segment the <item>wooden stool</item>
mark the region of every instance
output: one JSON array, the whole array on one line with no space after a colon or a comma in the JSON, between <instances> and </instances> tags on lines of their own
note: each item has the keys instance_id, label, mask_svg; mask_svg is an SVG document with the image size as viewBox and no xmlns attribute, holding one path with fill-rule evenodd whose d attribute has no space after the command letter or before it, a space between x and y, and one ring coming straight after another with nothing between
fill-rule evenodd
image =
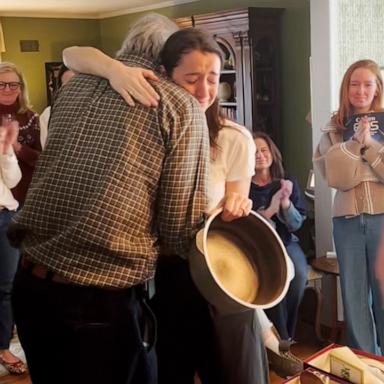
<instances>
[{"instance_id":1,"label":"wooden stool","mask_svg":"<svg viewBox=\"0 0 384 384\"><path fill-rule=\"evenodd\" d=\"M323 256L314 259L312 263L312 267L326 275L331 276L331 290L332 294L331 301L332 323L331 333L330 337L330 341L334 342L338 341L342 333L345 328L345 321L338 321L337 310L337 278L339 275L339 268L338 263L336 258L330 258Z\"/></svg>"}]
</instances>

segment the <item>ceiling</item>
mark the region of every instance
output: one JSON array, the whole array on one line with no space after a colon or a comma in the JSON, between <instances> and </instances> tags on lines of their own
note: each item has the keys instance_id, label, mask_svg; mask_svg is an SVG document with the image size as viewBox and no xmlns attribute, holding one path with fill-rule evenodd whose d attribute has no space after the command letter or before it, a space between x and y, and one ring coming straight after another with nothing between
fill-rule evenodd
<instances>
[{"instance_id":1,"label":"ceiling","mask_svg":"<svg viewBox=\"0 0 384 384\"><path fill-rule=\"evenodd\" d=\"M172 6L183 3L193 2L198 0L0 0L0 16L38 17L77 18L102 18L116 16L124 14L157 9L164 7Z\"/></svg>"}]
</instances>

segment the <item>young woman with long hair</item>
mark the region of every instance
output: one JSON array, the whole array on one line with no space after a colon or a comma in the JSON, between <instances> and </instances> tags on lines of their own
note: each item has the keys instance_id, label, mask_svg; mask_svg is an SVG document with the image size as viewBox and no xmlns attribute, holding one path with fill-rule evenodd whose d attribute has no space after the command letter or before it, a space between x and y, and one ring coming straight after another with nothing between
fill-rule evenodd
<instances>
[{"instance_id":1,"label":"young woman with long hair","mask_svg":"<svg viewBox=\"0 0 384 384\"><path fill-rule=\"evenodd\" d=\"M377 140L373 137L375 131L371 128L368 114L372 112L382 112L383 81L379 65L371 60L359 60L351 65L345 73L340 87L339 108L325 127L314 156L315 163L330 186L336 189L333 207L333 235L340 272L340 278L344 312L347 328L347 341L349 346L369 352L378 354L384 350L384 314L378 281L375 276L375 266L384 220L384 150L383 141ZM358 115L358 122L351 137L347 137L346 125L353 115Z\"/></svg>"}]
</instances>

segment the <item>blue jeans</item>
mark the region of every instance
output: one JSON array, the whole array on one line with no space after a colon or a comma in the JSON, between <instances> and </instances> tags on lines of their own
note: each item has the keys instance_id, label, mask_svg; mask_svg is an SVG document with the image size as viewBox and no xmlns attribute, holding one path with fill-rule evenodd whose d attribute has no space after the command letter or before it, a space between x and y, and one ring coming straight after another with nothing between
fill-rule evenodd
<instances>
[{"instance_id":1,"label":"blue jeans","mask_svg":"<svg viewBox=\"0 0 384 384\"><path fill-rule=\"evenodd\" d=\"M13 320L11 304L11 293L14 277L16 272L19 259L19 254L18 250L10 246L6 233L10 223L11 219L15 212L4 209L0 211L0 350L9 348L10 341L12 334L13 324Z\"/></svg>"},{"instance_id":2,"label":"blue jeans","mask_svg":"<svg viewBox=\"0 0 384 384\"><path fill-rule=\"evenodd\" d=\"M384 220L384 214L373 215L362 214L353 218L337 217L333 219L333 232L340 273L340 279L345 318L347 327L347 341L350 346L364 351L379 354L379 349L377 345L377 335L382 351L384 346L384 315L379 286L375 276L375 262L382 232L382 227Z\"/></svg>"},{"instance_id":3,"label":"blue jeans","mask_svg":"<svg viewBox=\"0 0 384 384\"><path fill-rule=\"evenodd\" d=\"M290 283L288 291L284 299L279 304L272 308L265 310L265 312L278 331L282 339L286 339L286 340L294 338L294 334L297 320L299 307L303 296L307 280L307 271L308 269L306 257L297 241L291 241L286 247L288 254L294 265L295 275Z\"/></svg>"}]
</instances>

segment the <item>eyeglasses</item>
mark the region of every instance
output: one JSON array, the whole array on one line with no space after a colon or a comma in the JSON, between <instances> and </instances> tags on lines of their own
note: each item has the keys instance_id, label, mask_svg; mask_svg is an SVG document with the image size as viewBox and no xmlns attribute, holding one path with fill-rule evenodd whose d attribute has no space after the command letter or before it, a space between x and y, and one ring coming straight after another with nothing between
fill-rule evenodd
<instances>
[{"instance_id":1,"label":"eyeglasses","mask_svg":"<svg viewBox=\"0 0 384 384\"><path fill-rule=\"evenodd\" d=\"M11 90L16 90L20 88L22 84L19 82L0 82L0 90L5 90L7 86Z\"/></svg>"}]
</instances>

